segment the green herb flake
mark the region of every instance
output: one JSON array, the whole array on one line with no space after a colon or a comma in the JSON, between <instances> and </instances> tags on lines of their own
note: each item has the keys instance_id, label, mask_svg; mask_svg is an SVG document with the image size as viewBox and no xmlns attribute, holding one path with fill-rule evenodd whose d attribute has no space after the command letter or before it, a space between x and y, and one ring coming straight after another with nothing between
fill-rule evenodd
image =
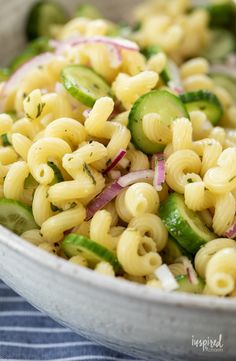
<instances>
[{"instance_id":1,"label":"green herb flake","mask_svg":"<svg viewBox=\"0 0 236 361\"><path fill-rule=\"evenodd\" d=\"M26 117L32 120L34 119L27 113L26 112Z\"/></svg>"},{"instance_id":2,"label":"green herb flake","mask_svg":"<svg viewBox=\"0 0 236 361\"><path fill-rule=\"evenodd\" d=\"M87 173L87 175L91 178L94 185L96 185L96 181L91 171L86 163L84 161L83 167L83 171Z\"/></svg>"},{"instance_id":3,"label":"green herb flake","mask_svg":"<svg viewBox=\"0 0 236 361\"><path fill-rule=\"evenodd\" d=\"M37 113L36 118L38 118L41 114L45 106L45 103L39 103L37 107Z\"/></svg>"},{"instance_id":4,"label":"green herb flake","mask_svg":"<svg viewBox=\"0 0 236 361\"><path fill-rule=\"evenodd\" d=\"M187 181L189 183L193 183L193 179L192 178L188 178Z\"/></svg>"},{"instance_id":5,"label":"green herb flake","mask_svg":"<svg viewBox=\"0 0 236 361\"><path fill-rule=\"evenodd\" d=\"M2 138L2 142L3 146L10 146L11 144L8 138L7 134L2 134L1 137Z\"/></svg>"}]
</instances>

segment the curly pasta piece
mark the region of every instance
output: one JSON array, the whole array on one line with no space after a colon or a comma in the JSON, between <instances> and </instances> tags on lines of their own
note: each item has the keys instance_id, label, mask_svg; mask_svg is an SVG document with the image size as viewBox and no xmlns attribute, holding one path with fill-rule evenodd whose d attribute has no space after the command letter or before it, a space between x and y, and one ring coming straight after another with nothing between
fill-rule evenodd
<instances>
[{"instance_id":1,"label":"curly pasta piece","mask_svg":"<svg viewBox=\"0 0 236 361\"><path fill-rule=\"evenodd\" d=\"M197 175L200 171L201 167L201 161L199 157L196 153L191 150L180 150L170 155L166 162L166 181L168 185L175 191L183 194L186 184L188 184L188 179L194 180L192 179L195 178L195 181L201 181L201 178ZM195 174L190 174L191 171Z\"/></svg>"},{"instance_id":2,"label":"curly pasta piece","mask_svg":"<svg viewBox=\"0 0 236 361\"><path fill-rule=\"evenodd\" d=\"M106 210L102 210L97 212L96 212L91 221L90 226L90 238L98 243L102 244L105 247L113 251L117 248L119 237L115 237L110 234L110 230L112 222L112 218L111 214L107 211Z\"/></svg>"},{"instance_id":3,"label":"curly pasta piece","mask_svg":"<svg viewBox=\"0 0 236 361\"><path fill-rule=\"evenodd\" d=\"M147 113L143 118L142 125L144 133L148 139L149 139L154 142L162 144L167 144L171 142L172 138L171 129L170 130L170 125L165 123L166 122L162 121L160 115L156 113Z\"/></svg>"},{"instance_id":4,"label":"curly pasta piece","mask_svg":"<svg viewBox=\"0 0 236 361\"><path fill-rule=\"evenodd\" d=\"M208 138L197 141L193 143L193 150L200 156L202 157L201 173L200 171L201 176L204 176L208 169L215 167L217 163L218 159L222 152L222 147L220 143L214 139Z\"/></svg>"},{"instance_id":5,"label":"curly pasta piece","mask_svg":"<svg viewBox=\"0 0 236 361\"><path fill-rule=\"evenodd\" d=\"M184 63L180 68L181 75L184 79L190 76L195 75L203 74L207 74L209 70L209 62L204 58L199 57L190 60Z\"/></svg>"},{"instance_id":6,"label":"curly pasta piece","mask_svg":"<svg viewBox=\"0 0 236 361\"><path fill-rule=\"evenodd\" d=\"M236 248L224 248L212 256L208 263L206 267L206 283L209 288L215 295L224 296L231 293L235 290L236 284Z\"/></svg>"},{"instance_id":7,"label":"curly pasta piece","mask_svg":"<svg viewBox=\"0 0 236 361\"><path fill-rule=\"evenodd\" d=\"M196 74L198 75L192 75L184 79L183 84L185 90L189 92L201 90L202 89L212 91L214 88L214 83L212 79L206 75Z\"/></svg>"},{"instance_id":8,"label":"curly pasta piece","mask_svg":"<svg viewBox=\"0 0 236 361\"><path fill-rule=\"evenodd\" d=\"M198 182L190 183L185 185L184 192L185 203L189 209L193 210L194 211L200 211L213 207L213 206L215 202L215 195L213 194L209 191L205 189L205 185L204 182L200 181Z\"/></svg>"},{"instance_id":9,"label":"curly pasta piece","mask_svg":"<svg viewBox=\"0 0 236 361\"><path fill-rule=\"evenodd\" d=\"M90 113L88 118L85 123L85 127L88 132L88 134L97 137L108 139L110 140L107 146L107 153L108 159L113 159L118 153L122 149L126 149L130 141L131 137L130 131L124 126L118 123L111 121L109 122L107 121L112 112L114 107L114 103L112 99L107 97L104 97L97 100L93 108ZM102 167L105 167L104 163Z\"/></svg>"},{"instance_id":10,"label":"curly pasta piece","mask_svg":"<svg viewBox=\"0 0 236 361\"><path fill-rule=\"evenodd\" d=\"M11 116L5 113L1 113L3 114L0 114L0 135L4 134L10 131L13 124L13 121L11 117L9 117Z\"/></svg>"},{"instance_id":11,"label":"curly pasta piece","mask_svg":"<svg viewBox=\"0 0 236 361\"><path fill-rule=\"evenodd\" d=\"M119 74L113 83L112 87L115 94L117 98L121 101L125 108L125 109L129 109L132 105L138 98L140 96L146 93L155 87L159 79L158 74L152 71L143 71L138 74L131 77L129 75L122 73Z\"/></svg>"},{"instance_id":12,"label":"curly pasta piece","mask_svg":"<svg viewBox=\"0 0 236 361\"><path fill-rule=\"evenodd\" d=\"M179 150L188 149L192 149L192 125L190 121L186 118L180 118L175 120L172 124L172 142L173 150L174 152Z\"/></svg>"},{"instance_id":13,"label":"curly pasta piece","mask_svg":"<svg viewBox=\"0 0 236 361\"><path fill-rule=\"evenodd\" d=\"M40 227L46 220L54 215L48 195L49 186L45 185L39 185L36 189L34 195L32 206L33 215L36 222Z\"/></svg>"},{"instance_id":14,"label":"curly pasta piece","mask_svg":"<svg viewBox=\"0 0 236 361\"><path fill-rule=\"evenodd\" d=\"M86 131L83 125L82 125L77 121L71 118L67 118L63 117L65 118L60 118L55 120L49 124L46 128L44 133L45 137L56 137L64 140L68 143L73 147L78 147L79 144L86 140L86 135L87 137Z\"/></svg>"},{"instance_id":15,"label":"curly pasta piece","mask_svg":"<svg viewBox=\"0 0 236 361\"><path fill-rule=\"evenodd\" d=\"M39 125L24 117L24 118L17 120L12 126L11 130L11 134L18 133L19 133L27 137L31 140L33 140L37 134L37 132L41 130L41 125Z\"/></svg>"},{"instance_id":16,"label":"curly pasta piece","mask_svg":"<svg viewBox=\"0 0 236 361\"><path fill-rule=\"evenodd\" d=\"M38 140L34 143L29 150L28 155L28 163L31 173L36 180L41 184L50 184L54 177L54 173L51 167L47 163L50 158L55 158L60 160L67 153L71 153L71 148L64 140L57 138L50 137L46 137Z\"/></svg>"},{"instance_id":17,"label":"curly pasta piece","mask_svg":"<svg viewBox=\"0 0 236 361\"><path fill-rule=\"evenodd\" d=\"M131 218L141 215L145 213L156 213L158 209L159 205L159 198L158 194L152 185L145 183L136 183L131 186L117 197L116 206L117 211L120 217L124 220L129 222ZM124 218L123 213L125 216Z\"/></svg>"},{"instance_id":18,"label":"curly pasta piece","mask_svg":"<svg viewBox=\"0 0 236 361\"><path fill-rule=\"evenodd\" d=\"M92 167L88 165L101 159L107 154L106 148L101 144L97 142L93 142L84 145L76 151L70 154L65 154L63 158L63 167L73 179L66 182L59 183L51 186L48 193L49 197L52 202L58 202L68 200L79 199L83 198L83 203L87 203L92 198L96 196L104 188L105 182L104 177Z\"/></svg>"},{"instance_id":19,"label":"curly pasta piece","mask_svg":"<svg viewBox=\"0 0 236 361\"><path fill-rule=\"evenodd\" d=\"M167 58L165 54L166 53L160 52L157 54L156 54L149 59L147 63L147 70L151 70L154 71L159 74L163 71L167 64Z\"/></svg>"},{"instance_id":20,"label":"curly pasta piece","mask_svg":"<svg viewBox=\"0 0 236 361\"><path fill-rule=\"evenodd\" d=\"M145 254L141 256L138 252L140 245L145 237L142 237L140 233L132 228L127 228L123 233L118 243L117 252L117 256L120 263L125 271L129 274L133 276L145 276L153 273L155 269L161 265L161 258L158 253L152 251Z\"/></svg>"},{"instance_id":21,"label":"curly pasta piece","mask_svg":"<svg viewBox=\"0 0 236 361\"><path fill-rule=\"evenodd\" d=\"M130 162L130 166L129 168L131 172L133 171L149 169L149 161L147 155L140 151L135 149L129 150L128 149L126 157Z\"/></svg>"},{"instance_id":22,"label":"curly pasta piece","mask_svg":"<svg viewBox=\"0 0 236 361\"><path fill-rule=\"evenodd\" d=\"M12 139L11 139L13 147L17 154L19 154L23 160L27 161L28 153L32 145L32 141L25 136L19 133L16 133L12 135Z\"/></svg>"},{"instance_id":23,"label":"curly pasta piece","mask_svg":"<svg viewBox=\"0 0 236 361\"><path fill-rule=\"evenodd\" d=\"M234 190L236 187L236 148L228 148L223 151L219 157L217 161L217 166L213 168L208 169L208 170L205 174L204 178L204 182L207 188L213 192L218 194L222 194Z\"/></svg>"},{"instance_id":24,"label":"curly pasta piece","mask_svg":"<svg viewBox=\"0 0 236 361\"><path fill-rule=\"evenodd\" d=\"M230 227L233 222L236 210L236 201L234 197L230 191L222 195L218 195L216 198L215 205L215 211L213 219L213 230L214 230L216 234L221 235Z\"/></svg>"},{"instance_id":25,"label":"curly pasta piece","mask_svg":"<svg viewBox=\"0 0 236 361\"><path fill-rule=\"evenodd\" d=\"M204 138L211 137L209 134L214 129L212 125L208 120L204 112L196 110L190 112L190 117L193 130L193 140L199 140Z\"/></svg>"},{"instance_id":26,"label":"curly pasta piece","mask_svg":"<svg viewBox=\"0 0 236 361\"><path fill-rule=\"evenodd\" d=\"M85 218L86 214L85 208L79 203L76 207L62 212L53 216L49 218L42 224L41 231L43 238L51 244L59 241L63 239L64 233L65 231L77 226L83 222Z\"/></svg>"},{"instance_id":27,"label":"curly pasta piece","mask_svg":"<svg viewBox=\"0 0 236 361\"><path fill-rule=\"evenodd\" d=\"M122 65L120 71L124 73L126 73L132 76L133 76L145 70L145 58L142 54L138 52L134 52L129 50L123 49L121 49L122 61Z\"/></svg>"},{"instance_id":28,"label":"curly pasta piece","mask_svg":"<svg viewBox=\"0 0 236 361\"><path fill-rule=\"evenodd\" d=\"M159 217L157 215L149 213L145 213L145 214L132 218L128 226L129 228L133 228L140 232L141 235L144 236L149 237L154 241L156 245L156 249L158 252L160 251L166 246L168 238L168 233L163 223Z\"/></svg>"},{"instance_id":29,"label":"curly pasta piece","mask_svg":"<svg viewBox=\"0 0 236 361\"><path fill-rule=\"evenodd\" d=\"M227 248L232 248L232 247L236 248L236 241L232 239L224 238L218 238L208 242L202 247L200 249L195 256L194 262L195 266L195 268L200 277L205 278L206 274L206 268L208 263L212 256L218 252L220 250Z\"/></svg>"},{"instance_id":30,"label":"curly pasta piece","mask_svg":"<svg viewBox=\"0 0 236 361\"><path fill-rule=\"evenodd\" d=\"M25 231L25 232L21 234L21 237L29 242L34 245L38 246L43 243L45 242L45 241L42 236L39 229L33 229L31 230Z\"/></svg>"},{"instance_id":31,"label":"curly pasta piece","mask_svg":"<svg viewBox=\"0 0 236 361\"><path fill-rule=\"evenodd\" d=\"M13 199L17 200L26 201L25 197L24 196L24 183L29 174L29 168L26 162L22 161L18 161L13 164L10 168L6 176L4 183L4 194L5 198Z\"/></svg>"},{"instance_id":32,"label":"curly pasta piece","mask_svg":"<svg viewBox=\"0 0 236 361\"><path fill-rule=\"evenodd\" d=\"M13 147L9 146L5 147L0 148L0 163L4 165L10 165L12 163L16 162L18 158L18 156Z\"/></svg>"},{"instance_id":33,"label":"curly pasta piece","mask_svg":"<svg viewBox=\"0 0 236 361\"><path fill-rule=\"evenodd\" d=\"M4 182L6 176L9 170L9 167L4 165L0 162L0 184L2 185Z\"/></svg>"},{"instance_id":34,"label":"curly pasta piece","mask_svg":"<svg viewBox=\"0 0 236 361\"><path fill-rule=\"evenodd\" d=\"M110 202L109 202L104 209L105 210L110 214L112 218L111 225L113 227L117 225L118 221L118 215L116 210L115 203L114 201Z\"/></svg>"},{"instance_id":35,"label":"curly pasta piece","mask_svg":"<svg viewBox=\"0 0 236 361\"><path fill-rule=\"evenodd\" d=\"M106 123L109 117L112 113L114 108L114 101L109 97L102 97L96 101L85 122L85 129L87 130L88 134L97 137L104 137L104 131L106 127Z\"/></svg>"}]
</instances>

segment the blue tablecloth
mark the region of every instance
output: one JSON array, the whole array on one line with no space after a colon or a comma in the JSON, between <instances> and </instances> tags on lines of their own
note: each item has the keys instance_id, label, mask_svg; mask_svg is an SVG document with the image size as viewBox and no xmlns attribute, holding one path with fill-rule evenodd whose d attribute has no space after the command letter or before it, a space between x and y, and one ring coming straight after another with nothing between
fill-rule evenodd
<instances>
[{"instance_id":1,"label":"blue tablecloth","mask_svg":"<svg viewBox=\"0 0 236 361\"><path fill-rule=\"evenodd\" d=\"M18 361L23 360L34 361L38 360L51 361L127 361L135 360L133 358L107 349L85 339L79 336L67 329L61 326L51 319L37 310L9 288L0 280L0 361L10 360Z\"/></svg>"}]
</instances>

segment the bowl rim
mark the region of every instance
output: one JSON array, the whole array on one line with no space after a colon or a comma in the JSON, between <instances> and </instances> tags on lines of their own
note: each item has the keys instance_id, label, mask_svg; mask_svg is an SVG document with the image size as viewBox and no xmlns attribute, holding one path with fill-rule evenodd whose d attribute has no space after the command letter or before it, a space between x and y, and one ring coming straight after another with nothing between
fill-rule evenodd
<instances>
[{"instance_id":1,"label":"bowl rim","mask_svg":"<svg viewBox=\"0 0 236 361\"><path fill-rule=\"evenodd\" d=\"M189 308L194 309L204 309L208 311L215 311L217 310L229 312L236 312L236 303L234 299L221 298L216 296L199 295L173 292L166 292L122 279L116 279L97 273L90 269L73 264L58 256L46 252L13 233L4 227L0 225L0 246L2 245L38 264L69 278L74 279L94 288L122 296L153 304L165 304L165 306L172 306Z\"/></svg>"}]
</instances>

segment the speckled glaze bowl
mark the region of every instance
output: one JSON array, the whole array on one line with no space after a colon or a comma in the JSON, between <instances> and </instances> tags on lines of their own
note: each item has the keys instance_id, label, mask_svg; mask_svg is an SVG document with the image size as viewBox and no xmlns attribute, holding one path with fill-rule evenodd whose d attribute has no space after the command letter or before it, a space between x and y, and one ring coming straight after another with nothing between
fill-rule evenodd
<instances>
[{"instance_id":1,"label":"speckled glaze bowl","mask_svg":"<svg viewBox=\"0 0 236 361\"><path fill-rule=\"evenodd\" d=\"M33 246L0 226L0 278L32 304L62 324L87 337L111 348L150 361L175 361L212 360L216 361L231 360L236 360L236 304L235 300L175 293L170 294L125 281L109 278L72 264ZM24 1L24 7L21 0L0 1L0 49L4 49L0 54L1 65L19 50L23 43L24 16L33 0ZM105 14L118 18L125 14L129 14L130 9L137 1L126 0L108 1L96 0L96 4L102 8ZM70 8L79 2L75 0L63 2ZM215 341L214 345L209 347L209 342Z\"/></svg>"}]
</instances>

